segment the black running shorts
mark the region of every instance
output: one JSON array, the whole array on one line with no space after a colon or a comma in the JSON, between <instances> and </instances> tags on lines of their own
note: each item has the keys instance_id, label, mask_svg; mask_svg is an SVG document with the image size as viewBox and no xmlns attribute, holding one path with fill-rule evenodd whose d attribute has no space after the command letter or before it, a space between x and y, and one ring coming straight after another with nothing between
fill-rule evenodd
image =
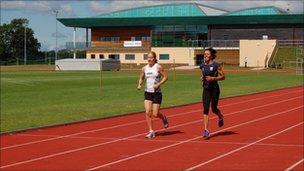
<instances>
[{"instance_id":1,"label":"black running shorts","mask_svg":"<svg viewBox=\"0 0 304 171\"><path fill-rule=\"evenodd\" d=\"M156 92L152 93L148 92L145 92L145 100L148 100L153 102L151 103L157 104L161 104L162 100L162 93L160 92Z\"/></svg>"}]
</instances>

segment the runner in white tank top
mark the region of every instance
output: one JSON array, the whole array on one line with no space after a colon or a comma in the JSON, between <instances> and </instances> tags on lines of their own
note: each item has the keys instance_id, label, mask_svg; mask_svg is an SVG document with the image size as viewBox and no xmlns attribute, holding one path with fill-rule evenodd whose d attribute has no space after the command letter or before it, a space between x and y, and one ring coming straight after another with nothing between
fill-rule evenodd
<instances>
[{"instance_id":1,"label":"runner in white tank top","mask_svg":"<svg viewBox=\"0 0 304 171\"><path fill-rule=\"evenodd\" d=\"M159 65L160 64L156 63L151 67L150 67L148 63L144 68L144 70L146 81L146 86L145 91L148 92L152 93L156 92L160 92L160 88L156 89L155 90L154 85L159 83L161 78L161 74L159 72Z\"/></svg>"},{"instance_id":2,"label":"runner in white tank top","mask_svg":"<svg viewBox=\"0 0 304 171\"><path fill-rule=\"evenodd\" d=\"M153 117L162 119L165 129L169 126L168 120L166 116L159 112L159 110L162 100L162 94L160 90L160 86L167 81L167 75L162 67L162 66L157 63L156 55L153 51L148 54L148 64L142 68L141 74L139 78L137 89L140 90L145 79L146 81L145 95L145 99L144 103L147 123L149 131L147 135L146 134L146 138L153 138L155 137L155 133L153 130L153 125L152 121Z\"/></svg>"}]
</instances>

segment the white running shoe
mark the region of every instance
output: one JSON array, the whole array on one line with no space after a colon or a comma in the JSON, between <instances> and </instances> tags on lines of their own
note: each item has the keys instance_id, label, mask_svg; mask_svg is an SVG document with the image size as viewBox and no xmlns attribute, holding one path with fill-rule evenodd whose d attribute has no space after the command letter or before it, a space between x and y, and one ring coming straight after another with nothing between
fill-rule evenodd
<instances>
[{"instance_id":1,"label":"white running shoe","mask_svg":"<svg viewBox=\"0 0 304 171\"><path fill-rule=\"evenodd\" d=\"M145 137L150 139L155 137L155 132L153 131L149 131L147 135Z\"/></svg>"}]
</instances>

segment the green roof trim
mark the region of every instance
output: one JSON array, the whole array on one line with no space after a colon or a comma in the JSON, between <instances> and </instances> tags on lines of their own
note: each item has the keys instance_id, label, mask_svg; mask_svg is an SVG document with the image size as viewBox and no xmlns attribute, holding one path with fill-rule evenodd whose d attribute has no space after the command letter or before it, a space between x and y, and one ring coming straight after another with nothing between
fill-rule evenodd
<instances>
[{"instance_id":1,"label":"green roof trim","mask_svg":"<svg viewBox=\"0 0 304 171\"><path fill-rule=\"evenodd\" d=\"M129 9L112 12L95 16L97 18L127 18L148 17L167 17L188 16L205 16L206 14L194 3L184 3L180 4L171 4L148 6Z\"/></svg>"},{"instance_id":2,"label":"green roof trim","mask_svg":"<svg viewBox=\"0 0 304 171\"><path fill-rule=\"evenodd\" d=\"M166 25L219 25L248 24L303 24L304 18L304 14L299 14L289 15L291 14L286 15L282 14L283 15L269 15L247 16L203 16L181 17L152 17L146 18L148 17L128 18L98 18L94 17L88 18L58 18L57 20L63 24L68 27L78 27L82 28L103 27L128 26L143 26Z\"/></svg>"},{"instance_id":3,"label":"green roof trim","mask_svg":"<svg viewBox=\"0 0 304 171\"><path fill-rule=\"evenodd\" d=\"M244 9L237 11L230 12L223 15L235 16L246 15L276 15L287 14L287 12L283 10L273 6L266 6L264 7L256 7L252 8Z\"/></svg>"}]
</instances>

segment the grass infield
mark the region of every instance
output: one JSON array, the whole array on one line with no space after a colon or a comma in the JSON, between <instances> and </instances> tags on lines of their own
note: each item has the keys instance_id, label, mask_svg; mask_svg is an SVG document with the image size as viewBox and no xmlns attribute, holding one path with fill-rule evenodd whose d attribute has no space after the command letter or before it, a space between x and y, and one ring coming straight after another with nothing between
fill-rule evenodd
<instances>
[{"instance_id":1,"label":"grass infield","mask_svg":"<svg viewBox=\"0 0 304 171\"><path fill-rule=\"evenodd\" d=\"M100 73L95 71L89 72L64 72L44 71L14 72L10 71L8 72L1 72L1 133L6 132L50 125L66 123L78 121L105 117L139 111L143 111L143 91L137 91L136 89L139 71L121 72L103 72L103 81L102 93L100 90ZM302 76L296 76L295 73L265 72L258 72L236 72L226 73L226 81L220 82L221 90L221 98L241 95L281 88L303 85L303 80ZM200 73L198 69L197 72L181 71L176 71L176 78L171 70L169 73L169 81L162 87L163 95L163 102L162 107L168 107L201 101L201 82L199 81Z\"/></svg>"}]
</instances>

